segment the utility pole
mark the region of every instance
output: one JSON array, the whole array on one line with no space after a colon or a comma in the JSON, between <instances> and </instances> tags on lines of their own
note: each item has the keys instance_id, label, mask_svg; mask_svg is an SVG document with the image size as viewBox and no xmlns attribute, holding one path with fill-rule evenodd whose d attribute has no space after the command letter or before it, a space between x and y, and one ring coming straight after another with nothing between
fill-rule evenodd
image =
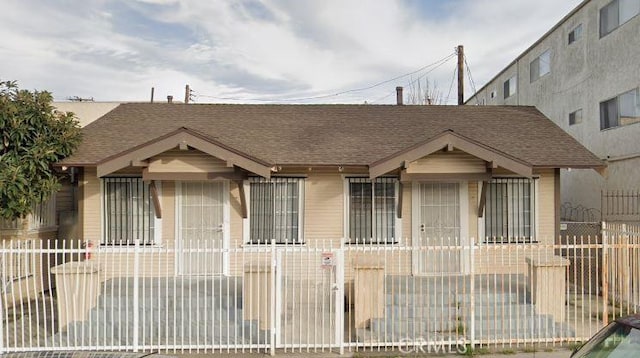
<instances>
[{"instance_id":1,"label":"utility pole","mask_svg":"<svg viewBox=\"0 0 640 358\"><path fill-rule=\"evenodd\" d=\"M190 97L190 86L187 84L185 87L185 98L184 103L187 104L189 103Z\"/></svg>"},{"instance_id":2,"label":"utility pole","mask_svg":"<svg viewBox=\"0 0 640 358\"><path fill-rule=\"evenodd\" d=\"M154 89L156 88L152 87L151 86L151 90L150 103L153 103L154 101Z\"/></svg>"},{"instance_id":3,"label":"utility pole","mask_svg":"<svg viewBox=\"0 0 640 358\"><path fill-rule=\"evenodd\" d=\"M464 101L464 50L463 45L458 45L457 49L458 61L457 69L458 81L458 105L463 105Z\"/></svg>"}]
</instances>

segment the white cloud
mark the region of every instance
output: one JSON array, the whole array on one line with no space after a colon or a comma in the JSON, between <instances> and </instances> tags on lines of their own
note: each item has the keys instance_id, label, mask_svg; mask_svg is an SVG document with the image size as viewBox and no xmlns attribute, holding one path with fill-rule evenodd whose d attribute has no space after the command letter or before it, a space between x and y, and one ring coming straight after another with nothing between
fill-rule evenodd
<instances>
[{"instance_id":1,"label":"white cloud","mask_svg":"<svg viewBox=\"0 0 640 358\"><path fill-rule=\"evenodd\" d=\"M23 87L52 90L57 99L76 95L104 100L148 100L150 86L156 86L156 99L170 93L180 100L186 82L198 93L215 97L249 99L299 98L366 86L409 72L452 53L456 45L463 44L478 87L488 80L578 4L579 0L560 2L553 0L455 0L432 8L398 1L335 0L227 1L141 0L137 2L103 1L82 2L66 8L43 0L4 3L0 18L0 55L3 59L2 79L17 79ZM393 92L396 85L406 85L408 78L367 91L322 99L316 102L354 102L371 101ZM448 91L455 63L451 61L429 75L444 93ZM199 97L200 102L217 100L209 97Z\"/></svg>"}]
</instances>

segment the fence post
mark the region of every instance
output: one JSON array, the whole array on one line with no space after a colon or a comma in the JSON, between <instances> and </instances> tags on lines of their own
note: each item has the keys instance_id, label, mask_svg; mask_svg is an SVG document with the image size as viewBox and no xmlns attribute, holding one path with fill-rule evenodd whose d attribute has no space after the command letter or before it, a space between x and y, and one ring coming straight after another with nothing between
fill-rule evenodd
<instances>
[{"instance_id":1,"label":"fence post","mask_svg":"<svg viewBox=\"0 0 640 358\"><path fill-rule=\"evenodd\" d=\"M140 306L139 301L139 293L140 259L140 239L135 239L134 259L133 268L134 273L133 278L133 302L132 306L133 314L133 351L138 353L139 347L139 332L140 328L139 315Z\"/></svg>"},{"instance_id":2,"label":"fence post","mask_svg":"<svg viewBox=\"0 0 640 358\"><path fill-rule=\"evenodd\" d=\"M601 275L602 279L602 286L603 308L602 315L603 313L603 325L607 326L608 322L608 290L609 286L608 253L608 244L607 225L603 220L602 225L602 251L603 249L602 258L602 271Z\"/></svg>"},{"instance_id":3,"label":"fence post","mask_svg":"<svg viewBox=\"0 0 640 358\"><path fill-rule=\"evenodd\" d=\"M474 243L475 240L472 237L469 241L470 255L468 255L469 260L470 278L470 286L469 290L470 298L469 308L470 316L470 323L469 332L470 344L472 351L475 347L475 258L475 249L476 247Z\"/></svg>"},{"instance_id":4,"label":"fence post","mask_svg":"<svg viewBox=\"0 0 640 358\"><path fill-rule=\"evenodd\" d=\"M271 284L270 301L270 355L275 357L276 349L276 308L278 303L276 299L276 288L277 276L281 274L278 269L278 264L276 256L276 242L273 238L271 241L271 253L270 257L271 265L271 279L270 286Z\"/></svg>"},{"instance_id":5,"label":"fence post","mask_svg":"<svg viewBox=\"0 0 640 358\"><path fill-rule=\"evenodd\" d=\"M618 280L619 294L619 301L622 305L625 302L630 302L629 295L631 284L629 277L630 265L630 257L629 248L630 238L627 226L624 222L622 225L622 236L618 238L619 245L617 252L618 257L616 270L614 272L621 278Z\"/></svg>"},{"instance_id":6,"label":"fence post","mask_svg":"<svg viewBox=\"0 0 640 358\"><path fill-rule=\"evenodd\" d=\"M6 255L5 251L6 245L6 241L1 241L0 262L0 278L6 277L6 268L5 261ZM4 341L5 334L4 327L4 317L0 317L0 355L5 354ZM4 312L3 302L5 295L5 284L4 280L0 280L0 313Z\"/></svg>"},{"instance_id":7,"label":"fence post","mask_svg":"<svg viewBox=\"0 0 640 358\"><path fill-rule=\"evenodd\" d=\"M340 246L336 253L336 266L335 276L336 283L335 298L336 300L335 335L336 342L338 345L340 355L344 354L344 317L345 313L344 310L344 274L345 270L344 265L344 248L342 238Z\"/></svg>"}]
</instances>

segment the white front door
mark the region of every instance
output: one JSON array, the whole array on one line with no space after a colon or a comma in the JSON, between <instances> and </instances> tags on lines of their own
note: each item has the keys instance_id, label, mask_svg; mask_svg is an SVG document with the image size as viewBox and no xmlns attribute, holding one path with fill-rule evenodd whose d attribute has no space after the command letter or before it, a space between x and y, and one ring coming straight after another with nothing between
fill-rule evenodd
<instances>
[{"instance_id":1,"label":"white front door","mask_svg":"<svg viewBox=\"0 0 640 358\"><path fill-rule=\"evenodd\" d=\"M418 249L415 257L414 269L417 274L431 274L435 275L448 274L459 274L465 271L462 254L466 230L465 220L468 221L467 212L465 203L467 199L467 183L451 183L425 182L423 183L414 183L413 195L414 201L413 220L414 228L413 232L414 244Z\"/></svg>"},{"instance_id":2,"label":"white front door","mask_svg":"<svg viewBox=\"0 0 640 358\"><path fill-rule=\"evenodd\" d=\"M187 275L208 275L225 273L227 264L227 254L222 250L228 247L228 185L226 181L190 182L177 183L177 230L180 248L179 263L180 273Z\"/></svg>"}]
</instances>

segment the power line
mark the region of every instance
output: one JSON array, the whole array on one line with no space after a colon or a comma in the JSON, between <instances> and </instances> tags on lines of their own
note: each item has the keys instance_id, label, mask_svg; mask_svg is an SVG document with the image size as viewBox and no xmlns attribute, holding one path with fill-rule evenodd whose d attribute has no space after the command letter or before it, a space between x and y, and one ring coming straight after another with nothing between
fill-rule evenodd
<instances>
[{"instance_id":1,"label":"power line","mask_svg":"<svg viewBox=\"0 0 640 358\"><path fill-rule=\"evenodd\" d=\"M422 67L414 71L368 86L360 88L346 90L330 94L306 97L294 98L273 98L269 99L247 98L223 97L199 94L195 93L197 97L201 97L224 100L252 101L271 102L283 102L300 101L320 99L338 96L349 93L364 91L392 82L405 77L413 75L431 67L436 66L431 70L426 73L428 73L434 70L455 56L454 52L437 61Z\"/></svg>"},{"instance_id":2,"label":"power line","mask_svg":"<svg viewBox=\"0 0 640 358\"><path fill-rule=\"evenodd\" d=\"M451 59L455 57L457 55L454 53L446 57L435 63L437 66L426 72L420 76L418 76L415 80L411 80L407 83L406 87L409 88L416 82L427 76L427 75L446 63ZM386 95L371 102L371 103L375 103L382 100L387 98L396 92L394 90Z\"/></svg>"},{"instance_id":3,"label":"power line","mask_svg":"<svg viewBox=\"0 0 640 358\"><path fill-rule=\"evenodd\" d=\"M464 56L464 61L467 72L467 73L471 86L472 89L476 98L476 104L479 104L479 99L475 95L477 91L471 73L470 67L468 64L466 56Z\"/></svg>"},{"instance_id":4,"label":"power line","mask_svg":"<svg viewBox=\"0 0 640 358\"><path fill-rule=\"evenodd\" d=\"M449 99L452 91L453 85L455 81L458 68L457 64L454 69L452 79L451 81L449 90L447 96L447 102Z\"/></svg>"}]
</instances>

